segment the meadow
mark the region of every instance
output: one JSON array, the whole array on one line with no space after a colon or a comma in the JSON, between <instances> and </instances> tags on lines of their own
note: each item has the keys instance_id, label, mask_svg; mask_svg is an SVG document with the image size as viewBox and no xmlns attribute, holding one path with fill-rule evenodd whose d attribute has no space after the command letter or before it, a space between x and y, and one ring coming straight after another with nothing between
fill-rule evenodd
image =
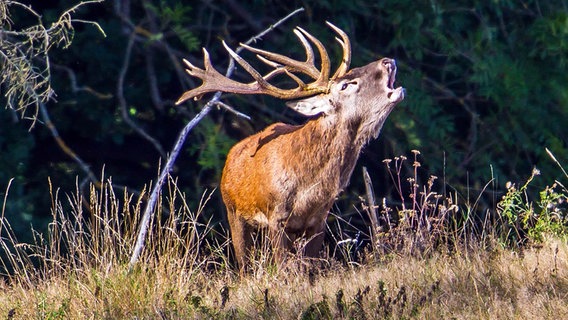
<instances>
[{"instance_id":1,"label":"meadow","mask_svg":"<svg viewBox=\"0 0 568 320\"><path fill-rule=\"evenodd\" d=\"M369 224L369 230L361 230L373 243L355 251L355 242L347 238L327 244L321 259L309 260L299 255L292 255L280 264L273 263L269 250L260 248L252 262L251 272L242 276L232 265L229 235L223 228L215 227L201 216L212 193L205 193L199 208L190 208L172 178L162 195L144 251L137 263L130 266L129 259L138 231L140 213L144 206L145 192L137 195L113 188L111 179L82 196L80 190L66 195L52 187L52 221L45 235L32 230L35 241L21 244L5 216L1 216L0 239L2 279L0 283L0 316L9 319L174 319L201 318L242 319L254 318L279 319L446 319L559 319L568 317L568 253L564 205L568 192L558 181L541 192L539 199L529 200L526 188L538 172L534 172L524 185L509 184L504 196L483 220L472 217L475 208L455 198L433 192L434 176L423 185L416 183L415 177L407 178L413 186L401 206L374 206L380 225ZM404 159L396 158L389 163L395 173L393 181L400 181L396 169Z\"/></svg>"}]
</instances>

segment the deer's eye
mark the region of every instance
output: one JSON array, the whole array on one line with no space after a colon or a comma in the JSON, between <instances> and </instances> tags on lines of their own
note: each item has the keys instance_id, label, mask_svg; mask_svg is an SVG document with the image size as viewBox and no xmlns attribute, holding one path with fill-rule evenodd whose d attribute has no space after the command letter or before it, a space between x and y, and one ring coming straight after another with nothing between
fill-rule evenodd
<instances>
[{"instance_id":1,"label":"deer's eye","mask_svg":"<svg viewBox=\"0 0 568 320\"><path fill-rule=\"evenodd\" d=\"M357 81L355 80L351 81L346 81L346 82L342 84L341 88L341 92L342 91L348 88L349 85L356 85L357 83Z\"/></svg>"},{"instance_id":2,"label":"deer's eye","mask_svg":"<svg viewBox=\"0 0 568 320\"><path fill-rule=\"evenodd\" d=\"M357 84L357 81L350 81L346 82L342 85L341 90L343 90L347 89L348 86L353 84Z\"/></svg>"}]
</instances>

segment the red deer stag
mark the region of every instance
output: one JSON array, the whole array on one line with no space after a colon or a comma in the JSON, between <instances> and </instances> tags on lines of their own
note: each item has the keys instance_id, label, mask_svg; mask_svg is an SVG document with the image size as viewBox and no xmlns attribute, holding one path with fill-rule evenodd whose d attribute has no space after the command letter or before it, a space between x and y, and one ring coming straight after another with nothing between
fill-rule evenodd
<instances>
[{"instance_id":1,"label":"red deer stag","mask_svg":"<svg viewBox=\"0 0 568 320\"><path fill-rule=\"evenodd\" d=\"M287 106L311 118L303 125L273 124L264 130L237 143L228 154L221 181L221 193L226 206L237 261L242 270L245 266L256 235L259 230L266 230L274 253L282 254L282 248L293 250L295 240L305 239L304 254L315 257L322 248L326 218L335 199L347 185L362 148L371 139L377 137L388 115L398 103L404 99L405 92L402 87L395 88L396 63L394 59L384 58L362 67L349 70L351 51L349 38L343 31L328 22L329 26L340 36L336 39L343 47L343 59L336 72L330 76L330 59L322 43L299 26L293 31L306 50L307 61L298 61L285 56L240 44L246 49L256 54L259 59L274 69L264 77L223 42L226 49L239 65L251 75L254 81L249 83L241 83L224 77L212 67L208 52L204 49L204 69L197 68L186 60L188 74L203 80L203 84L199 87L184 93L177 104L192 98L199 99L206 93L218 91L245 94L265 94L285 100L304 98L291 102ZM297 82L297 87L292 89L279 88L268 82L275 77L284 74ZM321 71L314 64L314 54L310 42L318 48L321 62ZM312 83L304 83L299 74L314 79Z\"/></svg>"}]
</instances>

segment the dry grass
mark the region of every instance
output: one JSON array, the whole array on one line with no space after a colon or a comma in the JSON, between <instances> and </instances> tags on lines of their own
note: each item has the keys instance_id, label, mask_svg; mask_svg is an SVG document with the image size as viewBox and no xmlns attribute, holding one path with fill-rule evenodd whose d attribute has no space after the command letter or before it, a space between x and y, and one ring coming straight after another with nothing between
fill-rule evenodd
<instances>
[{"instance_id":1,"label":"dry grass","mask_svg":"<svg viewBox=\"0 0 568 320\"><path fill-rule=\"evenodd\" d=\"M144 253L134 269L129 271L128 262L136 234L136 228L144 194L135 197L127 192L116 194L109 182L100 189L91 188L88 202L74 195L61 202L57 191L53 191L53 221L45 238L37 235L35 244L19 244L4 216L0 216L0 250L5 255L0 262L0 272L5 273L0 283L0 319L178 319L195 318L343 319L407 318L434 319L444 318L469 319L553 319L568 318L568 248L566 241L551 237L538 246L507 248L488 230L483 230L483 241L459 241L473 236L465 234L466 226L453 233L459 239L443 242L452 234L430 221L440 221L435 208L446 218L449 212L440 201L433 207L424 199L416 211L407 209L399 228L391 227L380 239L382 244L389 244L365 260L343 264L330 258L325 261L309 262L297 256L289 260L287 265L279 268L271 265L266 255L260 255L253 273L242 277L231 268L227 260L228 242L225 234L218 234L200 216L200 209L192 211L172 180L165 192ZM384 241L387 233L394 237L390 244Z\"/></svg>"},{"instance_id":2,"label":"dry grass","mask_svg":"<svg viewBox=\"0 0 568 320\"><path fill-rule=\"evenodd\" d=\"M78 272L58 275L35 283L32 287L0 285L0 315L7 318L22 319L39 318L43 319L82 318L96 319L145 318L181 319L186 318L277 318L288 319L302 317L308 319L323 318L403 318L512 319L559 319L568 317L568 247L564 244L550 239L544 247L525 250L522 254L503 249L491 252L479 251L453 255L435 254L428 258L414 258L406 256L396 256L383 263L368 264L357 267L334 267L320 275L289 273L265 274L261 276L240 278L228 270L211 272L190 270L176 265L173 258L166 264L144 263L137 269L129 273L126 265L114 266L108 270L85 269Z\"/></svg>"},{"instance_id":3,"label":"dry grass","mask_svg":"<svg viewBox=\"0 0 568 320\"><path fill-rule=\"evenodd\" d=\"M435 254L428 258L414 258L406 256L397 256L384 263L365 265L354 268L336 268L310 283L308 276L286 275L256 279L248 278L231 284L231 299L225 308L255 318L260 317L267 308L278 318L294 318L318 306L321 313L329 315L333 318L400 318L404 317L433 318L492 318L562 318L568 316L568 307L565 302L568 295L568 252L566 244L550 240L545 248L525 250L522 255L506 250L497 250L493 252L477 251L457 255ZM264 301L264 292L268 288L268 307ZM337 303L338 296L343 296L341 305ZM257 300L257 304L250 303Z\"/></svg>"}]
</instances>

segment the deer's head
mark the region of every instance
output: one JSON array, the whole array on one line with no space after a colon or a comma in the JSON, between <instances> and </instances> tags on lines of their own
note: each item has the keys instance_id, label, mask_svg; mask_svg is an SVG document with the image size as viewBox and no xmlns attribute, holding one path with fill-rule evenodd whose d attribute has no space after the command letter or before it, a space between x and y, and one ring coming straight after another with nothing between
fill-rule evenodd
<instances>
[{"instance_id":1,"label":"deer's head","mask_svg":"<svg viewBox=\"0 0 568 320\"><path fill-rule=\"evenodd\" d=\"M179 104L191 98L199 99L206 93L218 91L245 94L265 94L286 100L301 99L287 103L289 107L307 116L313 116L318 114L333 115L341 114L344 119L365 117L378 119L377 124L381 125L394 106L404 98L405 91L402 87L394 88L397 67L394 59L385 58L362 67L349 70L351 58L351 48L349 38L342 30L327 21L327 23L340 37L336 39L343 47L343 57L340 65L332 76L330 72L330 59L324 46L320 41L298 26L294 31L306 50L306 61L300 61L278 54L240 44L246 49L256 54L261 61L275 69L263 76L224 43L225 48L238 64L242 66L256 81L249 83L241 83L223 76L212 67L208 52L203 48L205 69L198 68L186 60L183 60L188 67L187 72L191 75L203 79L203 84L199 87L185 92L175 104ZM285 74L297 83L297 87L292 89L277 88L268 81L280 74ZM314 63L314 53L309 41L317 47L321 58L321 67L319 71ZM298 73L315 80L307 85L298 75Z\"/></svg>"},{"instance_id":2,"label":"deer's head","mask_svg":"<svg viewBox=\"0 0 568 320\"><path fill-rule=\"evenodd\" d=\"M405 91L402 87L394 88L397 67L394 59L384 58L378 61L371 63L363 67L353 69L337 79L331 81L329 92L297 101L286 103L290 107L307 116L311 116L323 113L327 116L340 118L336 120L344 123L357 122L363 127L359 128L360 134L365 141L372 137L376 138L385 120L395 106L404 99Z\"/></svg>"}]
</instances>

